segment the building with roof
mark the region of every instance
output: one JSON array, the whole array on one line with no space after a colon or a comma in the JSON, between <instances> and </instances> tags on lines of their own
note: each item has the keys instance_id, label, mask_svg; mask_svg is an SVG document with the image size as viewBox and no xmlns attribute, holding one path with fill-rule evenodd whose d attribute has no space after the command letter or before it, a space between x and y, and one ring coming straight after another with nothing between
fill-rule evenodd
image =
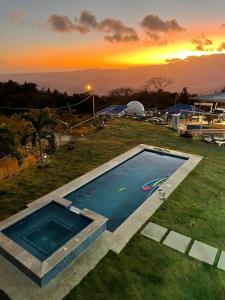
<instances>
[{"instance_id":1,"label":"building with roof","mask_svg":"<svg viewBox=\"0 0 225 300\"><path fill-rule=\"evenodd\" d=\"M99 115L111 117L120 117L124 116L126 111L127 105L111 105L107 107L96 113Z\"/></svg>"},{"instance_id":2,"label":"building with roof","mask_svg":"<svg viewBox=\"0 0 225 300\"><path fill-rule=\"evenodd\" d=\"M199 108L194 106L195 105L183 104L177 104L172 106L171 106L165 109L164 111L170 114L177 114L188 115L188 113L196 113L194 112L200 113L204 113L204 111Z\"/></svg>"},{"instance_id":3,"label":"building with roof","mask_svg":"<svg viewBox=\"0 0 225 300\"><path fill-rule=\"evenodd\" d=\"M205 109L206 108L211 111L215 108L220 107L225 107L225 93L216 93L212 94L204 95L192 97L190 100L192 100L194 105L195 106L202 108L201 107Z\"/></svg>"}]
</instances>

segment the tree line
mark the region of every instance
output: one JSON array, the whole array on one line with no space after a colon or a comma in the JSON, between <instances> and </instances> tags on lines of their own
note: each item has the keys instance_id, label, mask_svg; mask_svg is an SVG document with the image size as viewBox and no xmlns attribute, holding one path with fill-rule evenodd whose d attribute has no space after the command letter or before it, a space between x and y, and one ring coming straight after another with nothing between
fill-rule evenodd
<instances>
[{"instance_id":1,"label":"tree line","mask_svg":"<svg viewBox=\"0 0 225 300\"><path fill-rule=\"evenodd\" d=\"M68 106L67 111L69 110L76 111L76 114L86 114L92 112L92 98L74 107L73 105L80 102L86 98L87 98L88 93L84 93L69 95L65 92L63 93L56 90L45 89L39 90L36 84L31 82L22 84L9 80L8 82L0 83L0 107L9 107L12 109L0 109L0 113L7 115L24 112L24 111L19 108L27 108L27 112L31 109L56 108ZM109 105L116 104L126 104L131 101L139 101L147 108L152 108L163 109L175 103L188 103L188 93L185 87L181 93L172 93L167 91L166 88L170 83L167 78L159 77L155 78L152 78L144 85L139 89L133 89L130 87L122 87L109 92L108 95L101 96L95 95L95 103L97 111L102 109ZM66 109L62 109L63 112Z\"/></svg>"}]
</instances>

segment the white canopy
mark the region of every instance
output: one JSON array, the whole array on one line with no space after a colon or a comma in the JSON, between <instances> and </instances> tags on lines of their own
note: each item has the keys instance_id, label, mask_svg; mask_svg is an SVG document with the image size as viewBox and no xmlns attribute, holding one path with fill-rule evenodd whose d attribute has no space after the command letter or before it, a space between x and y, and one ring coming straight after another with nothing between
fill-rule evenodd
<instances>
[{"instance_id":1,"label":"white canopy","mask_svg":"<svg viewBox=\"0 0 225 300\"><path fill-rule=\"evenodd\" d=\"M127 104L126 113L128 115L132 115L145 116L145 110L143 104L138 101L132 101Z\"/></svg>"}]
</instances>

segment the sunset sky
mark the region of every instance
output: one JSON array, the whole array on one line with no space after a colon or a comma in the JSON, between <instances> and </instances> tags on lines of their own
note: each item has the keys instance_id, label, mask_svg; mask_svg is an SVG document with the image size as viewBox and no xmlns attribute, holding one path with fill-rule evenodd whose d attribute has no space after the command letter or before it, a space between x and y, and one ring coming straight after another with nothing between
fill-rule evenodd
<instances>
[{"instance_id":1,"label":"sunset sky","mask_svg":"<svg viewBox=\"0 0 225 300\"><path fill-rule=\"evenodd\" d=\"M206 0L138 0L112 0L63 0L0 0L0 72L26 72L57 71L96 68L111 68L170 63L177 59L184 59L190 56L198 56L225 53L225 0L210 1Z\"/></svg>"}]
</instances>

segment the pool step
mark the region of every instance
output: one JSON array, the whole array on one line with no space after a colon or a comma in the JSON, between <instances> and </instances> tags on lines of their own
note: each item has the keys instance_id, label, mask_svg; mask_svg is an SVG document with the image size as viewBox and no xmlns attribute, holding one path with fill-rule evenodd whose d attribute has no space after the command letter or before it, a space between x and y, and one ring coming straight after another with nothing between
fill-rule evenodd
<instances>
[{"instance_id":1,"label":"pool step","mask_svg":"<svg viewBox=\"0 0 225 300\"><path fill-rule=\"evenodd\" d=\"M68 209L72 212L78 214L79 215L80 214L80 210L74 206L70 206Z\"/></svg>"}]
</instances>

